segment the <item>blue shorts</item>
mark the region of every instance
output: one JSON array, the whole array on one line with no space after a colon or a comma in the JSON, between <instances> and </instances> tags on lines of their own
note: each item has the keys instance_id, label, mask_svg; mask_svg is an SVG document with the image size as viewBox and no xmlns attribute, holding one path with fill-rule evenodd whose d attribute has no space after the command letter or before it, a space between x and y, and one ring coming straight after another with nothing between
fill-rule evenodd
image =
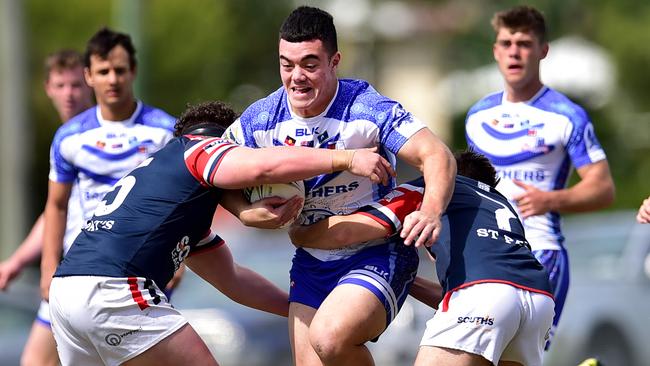
<instances>
[{"instance_id":1,"label":"blue shorts","mask_svg":"<svg viewBox=\"0 0 650 366\"><path fill-rule=\"evenodd\" d=\"M564 306L568 291L570 278L569 273L569 264L567 251L564 247L559 250L535 250L533 253L537 259L545 268L549 274L549 279L553 296L555 301L555 313L549 341L546 346L547 350L550 344L550 340L555 332Z\"/></svg>"},{"instance_id":2,"label":"blue shorts","mask_svg":"<svg viewBox=\"0 0 650 366\"><path fill-rule=\"evenodd\" d=\"M289 301L303 304L317 309L333 289L340 284L353 284L361 286L372 292L384 305L386 312L386 327L394 319L405 300L416 275L419 261L417 251L414 246L405 246L401 242L384 244L367 248L356 254L343 260L323 261L317 259L303 249L297 249L293 259L293 263L290 273L290 284Z\"/></svg>"}]
</instances>

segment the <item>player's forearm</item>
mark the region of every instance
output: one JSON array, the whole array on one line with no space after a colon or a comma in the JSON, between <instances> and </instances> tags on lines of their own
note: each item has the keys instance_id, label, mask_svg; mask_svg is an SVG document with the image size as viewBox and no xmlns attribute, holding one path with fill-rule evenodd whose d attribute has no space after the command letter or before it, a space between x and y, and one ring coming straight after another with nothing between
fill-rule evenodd
<instances>
[{"instance_id":1,"label":"player's forearm","mask_svg":"<svg viewBox=\"0 0 650 366\"><path fill-rule=\"evenodd\" d=\"M236 265L236 275L233 287L228 290L227 296L233 300L243 305L260 310L282 316L287 318L289 309L288 294L259 274L245 267Z\"/></svg>"},{"instance_id":2,"label":"player's forearm","mask_svg":"<svg viewBox=\"0 0 650 366\"><path fill-rule=\"evenodd\" d=\"M438 309L438 305L442 299L442 288L439 284L429 280L423 278L418 276L412 284L410 289L409 294L415 298L419 301L435 309Z\"/></svg>"},{"instance_id":3,"label":"player's forearm","mask_svg":"<svg viewBox=\"0 0 650 366\"><path fill-rule=\"evenodd\" d=\"M550 196L550 203L551 211L562 212L583 212L596 210L604 208L608 206L614 201L615 193L614 182L609 178L582 180L570 188L548 192Z\"/></svg>"},{"instance_id":4,"label":"player's forearm","mask_svg":"<svg viewBox=\"0 0 650 366\"><path fill-rule=\"evenodd\" d=\"M453 193L456 171L456 165L454 157L448 149L444 145L440 145L429 155L423 160L422 169L421 167L425 182L425 192L420 211L441 215L445 211Z\"/></svg>"},{"instance_id":5,"label":"player's forearm","mask_svg":"<svg viewBox=\"0 0 650 366\"><path fill-rule=\"evenodd\" d=\"M334 216L329 217L309 226L292 227L289 232L292 242L297 246L308 248L323 249L337 249L368 241L382 238L389 234L388 229L377 222L366 216L361 214L350 214L352 215Z\"/></svg>"},{"instance_id":6,"label":"player's forearm","mask_svg":"<svg viewBox=\"0 0 650 366\"><path fill-rule=\"evenodd\" d=\"M353 150L334 150L294 147L273 147L264 149L233 149L231 158L222 162L223 167L229 166L229 177L219 177L221 186L225 188L238 188L251 185L295 181L335 171L345 170L351 167L353 155ZM237 182L234 186L230 184L227 180Z\"/></svg>"}]
</instances>

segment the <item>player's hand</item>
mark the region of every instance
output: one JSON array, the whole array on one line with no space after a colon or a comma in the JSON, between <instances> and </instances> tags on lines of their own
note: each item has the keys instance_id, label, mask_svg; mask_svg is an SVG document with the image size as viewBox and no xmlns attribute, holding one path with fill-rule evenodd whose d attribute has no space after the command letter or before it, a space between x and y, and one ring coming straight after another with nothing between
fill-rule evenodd
<instances>
[{"instance_id":1,"label":"player's hand","mask_svg":"<svg viewBox=\"0 0 650 366\"><path fill-rule=\"evenodd\" d=\"M404 244L409 245L414 244L417 248L423 245L430 247L439 237L441 229L441 216L436 214L429 215L422 211L418 210L411 213L405 217L402 229L399 236L404 239Z\"/></svg>"},{"instance_id":2,"label":"player's hand","mask_svg":"<svg viewBox=\"0 0 650 366\"><path fill-rule=\"evenodd\" d=\"M524 190L524 192L514 196L513 199L516 203L519 211L523 219L525 219L532 216L541 215L551 211L551 196L549 192L543 191L531 185L529 185L517 180L512 180L515 184Z\"/></svg>"},{"instance_id":3,"label":"player's hand","mask_svg":"<svg viewBox=\"0 0 650 366\"><path fill-rule=\"evenodd\" d=\"M649 197L645 199L640 207L636 218L639 223L647 224L650 223L650 197Z\"/></svg>"},{"instance_id":4,"label":"player's hand","mask_svg":"<svg viewBox=\"0 0 650 366\"><path fill-rule=\"evenodd\" d=\"M185 271L185 265L182 263L179 267L175 272L172 278L167 284L164 290L163 291L169 300L174 290L180 283L182 279L183 275Z\"/></svg>"},{"instance_id":5,"label":"player's hand","mask_svg":"<svg viewBox=\"0 0 650 366\"><path fill-rule=\"evenodd\" d=\"M239 214L239 218L244 225L254 227L266 229L276 229L281 227L291 220L295 219L300 213L303 204L304 198L295 196L287 200L279 197L271 197L260 200L254 203L250 204L249 208L243 209Z\"/></svg>"},{"instance_id":6,"label":"player's hand","mask_svg":"<svg viewBox=\"0 0 650 366\"><path fill-rule=\"evenodd\" d=\"M9 259L0 264L0 290L5 291L8 287L9 283L21 272L21 267Z\"/></svg>"},{"instance_id":7,"label":"player's hand","mask_svg":"<svg viewBox=\"0 0 650 366\"><path fill-rule=\"evenodd\" d=\"M362 149L357 150L356 149L348 170L353 174L370 178L371 181L375 183L381 183L384 185L388 185L389 179L396 176L395 171L389 162L383 157L376 153L377 149L376 147L372 148Z\"/></svg>"}]
</instances>

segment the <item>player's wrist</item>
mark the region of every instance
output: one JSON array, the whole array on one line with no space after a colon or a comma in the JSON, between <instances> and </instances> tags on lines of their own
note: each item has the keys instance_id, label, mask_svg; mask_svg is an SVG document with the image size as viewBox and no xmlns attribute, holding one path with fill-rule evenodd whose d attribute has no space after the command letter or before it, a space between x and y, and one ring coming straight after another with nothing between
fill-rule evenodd
<instances>
[{"instance_id":1,"label":"player's wrist","mask_svg":"<svg viewBox=\"0 0 650 366\"><path fill-rule=\"evenodd\" d=\"M356 150L333 150L331 159L332 163L332 171L340 171L349 169L352 167L352 163Z\"/></svg>"}]
</instances>

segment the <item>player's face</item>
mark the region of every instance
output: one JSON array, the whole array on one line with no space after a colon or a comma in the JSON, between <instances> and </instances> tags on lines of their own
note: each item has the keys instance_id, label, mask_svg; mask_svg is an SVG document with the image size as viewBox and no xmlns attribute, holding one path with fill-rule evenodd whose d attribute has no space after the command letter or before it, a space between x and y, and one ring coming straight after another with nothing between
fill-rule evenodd
<instances>
[{"instance_id":1,"label":"player's face","mask_svg":"<svg viewBox=\"0 0 650 366\"><path fill-rule=\"evenodd\" d=\"M130 67L129 60L129 54L122 46L118 45L109 52L106 59L102 59L99 55L90 55L90 67L84 70L87 83L94 89L95 94L98 104L110 108L119 108L132 104L134 100L133 91L133 83L136 75L135 70Z\"/></svg>"},{"instance_id":2,"label":"player's face","mask_svg":"<svg viewBox=\"0 0 650 366\"><path fill-rule=\"evenodd\" d=\"M84 80L83 68L80 66L72 69L53 69L51 70L45 83L45 90L47 95L51 100L63 123L64 122L88 108L92 106L92 89L90 89Z\"/></svg>"},{"instance_id":3,"label":"player's face","mask_svg":"<svg viewBox=\"0 0 650 366\"><path fill-rule=\"evenodd\" d=\"M524 89L532 84L540 84L539 70L540 62L545 57L548 51L548 44L540 42L538 38L531 32L524 32L516 31L506 28L501 28L498 33L493 48L494 57L503 76L508 86L514 89Z\"/></svg>"},{"instance_id":4,"label":"player's face","mask_svg":"<svg viewBox=\"0 0 650 366\"><path fill-rule=\"evenodd\" d=\"M302 117L310 117L317 116L325 110L334 96L338 81L336 75L337 66L340 59L340 53L336 52L333 56L329 56L325 48L320 40L316 40L294 43L281 39L279 45L280 75L291 105L293 112Z\"/></svg>"}]
</instances>

